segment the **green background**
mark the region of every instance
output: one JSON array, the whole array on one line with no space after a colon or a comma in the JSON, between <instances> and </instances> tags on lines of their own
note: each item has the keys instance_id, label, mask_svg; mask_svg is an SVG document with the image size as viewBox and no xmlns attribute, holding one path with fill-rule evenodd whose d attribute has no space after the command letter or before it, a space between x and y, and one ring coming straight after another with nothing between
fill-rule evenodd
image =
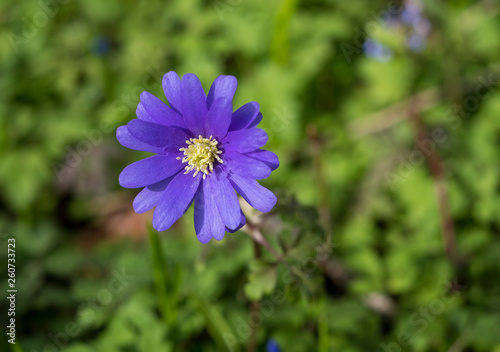
<instances>
[{"instance_id":1,"label":"green background","mask_svg":"<svg viewBox=\"0 0 500 352\"><path fill-rule=\"evenodd\" d=\"M410 25L379 25L392 4L383 1L339 0L102 1L92 0L39 1L0 2L0 241L1 295L7 295L7 238L16 238L16 351L242 351L253 344L262 352L270 338L276 340L282 351L500 351L500 214L499 210L500 94L496 88L500 72L500 6L497 1L424 1L423 11L431 26L423 49L414 51L407 46ZM250 216L261 224L263 234L284 257L287 264L277 262L264 248L261 261L255 258L251 239L243 230L203 246L196 240L191 209L174 227L158 235L149 228L151 214L135 215L131 205L137 191L120 188L117 175L126 165L147 155L120 147L113 130L134 118L140 92L146 90L164 99L160 81L165 72L197 73L206 90L219 74L236 75L239 83L233 106L258 100L264 117L261 125L270 136L267 148L279 155L281 166L261 183L277 194L280 201L271 214ZM384 45L391 54L384 58L367 56L362 47L366 36ZM5 334L8 300L1 298L2 350L8 350ZM455 250L447 256L443 238L456 241ZM260 308L252 310L251 300L260 300ZM256 322L255 337L251 337L251 321Z\"/></svg>"}]
</instances>

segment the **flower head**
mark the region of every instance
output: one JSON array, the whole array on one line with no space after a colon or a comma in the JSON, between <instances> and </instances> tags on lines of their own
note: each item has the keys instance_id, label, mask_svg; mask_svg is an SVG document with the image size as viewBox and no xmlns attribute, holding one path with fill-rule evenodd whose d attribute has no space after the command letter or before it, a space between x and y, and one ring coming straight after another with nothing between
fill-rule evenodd
<instances>
[{"instance_id":1,"label":"flower head","mask_svg":"<svg viewBox=\"0 0 500 352\"><path fill-rule=\"evenodd\" d=\"M148 92L142 92L136 112L138 118L117 129L117 139L124 147L157 154L127 166L119 176L120 185L127 188L144 188L136 197L133 203L134 211L141 213L156 207L153 217L153 227L159 231L166 230L185 213L193 201L195 229L198 239L205 244L213 238L221 240L226 232L235 232L245 224L245 217L240 208L236 191L252 206L262 212L269 212L278 200L273 193L260 185L256 180L266 178L280 165L275 153L260 149L267 141L267 133L256 127L262 118L258 102L249 102L233 112L232 102L237 86L236 78L232 76L218 76L206 95L197 76L193 74L185 74L182 79L173 71L164 75L162 84L169 106Z\"/></svg>"},{"instance_id":2,"label":"flower head","mask_svg":"<svg viewBox=\"0 0 500 352\"><path fill-rule=\"evenodd\" d=\"M267 352L279 352L281 351L277 342L273 339L269 339L267 342L266 347Z\"/></svg>"}]
</instances>

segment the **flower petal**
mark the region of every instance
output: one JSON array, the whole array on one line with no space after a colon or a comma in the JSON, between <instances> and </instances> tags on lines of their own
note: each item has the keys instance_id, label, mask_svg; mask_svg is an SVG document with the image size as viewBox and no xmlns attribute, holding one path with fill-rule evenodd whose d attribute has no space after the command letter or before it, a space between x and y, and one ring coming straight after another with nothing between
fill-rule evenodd
<instances>
[{"instance_id":1,"label":"flower petal","mask_svg":"<svg viewBox=\"0 0 500 352\"><path fill-rule=\"evenodd\" d=\"M172 176L155 184L145 187L142 191L138 193L133 202L133 207L136 213L143 213L151 209L156 206L161 199L164 192L166 188L170 182L174 177Z\"/></svg>"},{"instance_id":2,"label":"flower petal","mask_svg":"<svg viewBox=\"0 0 500 352\"><path fill-rule=\"evenodd\" d=\"M182 117L177 113L169 107L161 100L152 94L145 91L140 94L141 103L142 105L153 121L150 121L156 123L168 126L172 126L182 128L186 128L185 124Z\"/></svg>"},{"instance_id":3,"label":"flower petal","mask_svg":"<svg viewBox=\"0 0 500 352\"><path fill-rule=\"evenodd\" d=\"M229 179L236 190L252 207L262 212L269 212L273 208L277 201L276 197L271 191L260 185L257 181L241 177L235 174L230 174Z\"/></svg>"},{"instance_id":4,"label":"flower petal","mask_svg":"<svg viewBox=\"0 0 500 352\"><path fill-rule=\"evenodd\" d=\"M170 153L167 155L156 155L133 163L129 165L123 170L119 176L119 182L122 187L129 188L137 188L151 185L163 180L179 172L184 166L181 161L175 158L183 154L179 152L177 153Z\"/></svg>"},{"instance_id":5,"label":"flower petal","mask_svg":"<svg viewBox=\"0 0 500 352\"><path fill-rule=\"evenodd\" d=\"M247 128L249 129L257 126L261 121L263 117L262 113L259 112L254 120L250 122L250 123Z\"/></svg>"},{"instance_id":6,"label":"flower petal","mask_svg":"<svg viewBox=\"0 0 500 352\"><path fill-rule=\"evenodd\" d=\"M207 106L210 110L211 105L218 99L223 98L227 99L231 102L233 98L237 87L237 81L236 77L228 75L221 75L216 78L212 85L210 89L206 100Z\"/></svg>"},{"instance_id":7,"label":"flower petal","mask_svg":"<svg viewBox=\"0 0 500 352\"><path fill-rule=\"evenodd\" d=\"M170 71L163 76L162 83L163 90L168 102L173 110L179 114L181 114L181 81L179 77L176 72Z\"/></svg>"},{"instance_id":8,"label":"flower petal","mask_svg":"<svg viewBox=\"0 0 500 352\"><path fill-rule=\"evenodd\" d=\"M243 227L246 223L246 218L242 211L240 211L240 222L236 228L232 229L230 229L226 227L226 231L230 233L233 233L237 231Z\"/></svg>"},{"instance_id":9,"label":"flower petal","mask_svg":"<svg viewBox=\"0 0 500 352\"><path fill-rule=\"evenodd\" d=\"M270 167L272 171L273 171L279 167L279 160L276 154L270 151L266 150L258 150L253 152L247 153L244 155L254 158L263 162Z\"/></svg>"},{"instance_id":10,"label":"flower petal","mask_svg":"<svg viewBox=\"0 0 500 352\"><path fill-rule=\"evenodd\" d=\"M237 195L227 178L227 173L218 171L221 169L219 169L210 174L203 182L209 184L209 189L215 201L215 205L218 209L225 226L229 228L236 228L240 221L240 207Z\"/></svg>"},{"instance_id":11,"label":"flower petal","mask_svg":"<svg viewBox=\"0 0 500 352\"><path fill-rule=\"evenodd\" d=\"M245 104L236 110L233 114L231 122L229 127L229 131L233 131L240 130L246 128L254 121L257 116L259 112L260 106L257 102L250 102Z\"/></svg>"},{"instance_id":12,"label":"flower petal","mask_svg":"<svg viewBox=\"0 0 500 352\"><path fill-rule=\"evenodd\" d=\"M172 152L177 152L180 148L185 146L187 141L190 137L185 131L175 127L161 125L154 123L144 121L137 119L133 119L127 125L128 129L131 135L141 141L156 147L162 147L165 151Z\"/></svg>"},{"instance_id":13,"label":"flower petal","mask_svg":"<svg viewBox=\"0 0 500 352\"><path fill-rule=\"evenodd\" d=\"M163 148L157 147L152 146L139 140L131 135L128 130L127 126L121 126L117 128L116 135L117 139L121 145L125 147L130 149L142 151L159 154L165 154Z\"/></svg>"},{"instance_id":14,"label":"flower petal","mask_svg":"<svg viewBox=\"0 0 500 352\"><path fill-rule=\"evenodd\" d=\"M226 170L229 172L235 173L243 177L255 179L263 179L269 177L272 171L270 167L265 163L260 160L251 157L237 152L230 151L226 151L223 156L224 164L226 166Z\"/></svg>"},{"instance_id":15,"label":"flower petal","mask_svg":"<svg viewBox=\"0 0 500 352\"><path fill-rule=\"evenodd\" d=\"M231 121L232 113L232 102L225 98L218 98L212 105L207 114L205 122L205 136L207 137L211 135L219 139L224 138L227 134L229 125Z\"/></svg>"},{"instance_id":16,"label":"flower petal","mask_svg":"<svg viewBox=\"0 0 500 352\"><path fill-rule=\"evenodd\" d=\"M258 149L267 143L268 138L267 134L264 130L256 128L247 129L236 131L228 132L227 136L223 140L223 145L226 150L230 149L241 153L245 153L254 151Z\"/></svg>"},{"instance_id":17,"label":"flower petal","mask_svg":"<svg viewBox=\"0 0 500 352\"><path fill-rule=\"evenodd\" d=\"M207 113L206 97L201 84L197 76L193 74L185 74L181 82L182 93L181 98L182 116L183 114L184 121L187 127L195 136L204 135L205 120Z\"/></svg>"},{"instance_id":18,"label":"flower petal","mask_svg":"<svg viewBox=\"0 0 500 352\"><path fill-rule=\"evenodd\" d=\"M225 231L225 227L213 196L213 192L211 190L211 186L205 178L200 186L195 196L194 215L195 230L198 240L202 243L208 243L213 237L219 240L223 238Z\"/></svg>"},{"instance_id":19,"label":"flower petal","mask_svg":"<svg viewBox=\"0 0 500 352\"><path fill-rule=\"evenodd\" d=\"M155 121L152 117L146 110L144 106L141 102L139 102L136 109L136 114L138 118L138 119L149 122L155 122Z\"/></svg>"},{"instance_id":20,"label":"flower petal","mask_svg":"<svg viewBox=\"0 0 500 352\"><path fill-rule=\"evenodd\" d=\"M162 197L155 210L153 217L153 226L156 230L161 231L167 230L170 226L186 212L192 202L201 180L202 177L200 173L195 177L193 177L193 173L186 174L180 171L172 180L166 189Z\"/></svg>"}]
</instances>

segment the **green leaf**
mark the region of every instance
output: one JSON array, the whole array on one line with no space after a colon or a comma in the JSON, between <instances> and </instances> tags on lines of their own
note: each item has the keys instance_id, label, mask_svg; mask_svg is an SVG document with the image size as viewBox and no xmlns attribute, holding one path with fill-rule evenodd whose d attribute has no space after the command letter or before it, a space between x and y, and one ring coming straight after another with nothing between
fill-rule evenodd
<instances>
[{"instance_id":1,"label":"green leaf","mask_svg":"<svg viewBox=\"0 0 500 352\"><path fill-rule=\"evenodd\" d=\"M318 328L318 352L329 352L329 342L328 321L327 316L324 310L325 306L325 302L326 301L322 300L320 305L322 310L318 315L318 322L317 320Z\"/></svg>"},{"instance_id":2,"label":"green leaf","mask_svg":"<svg viewBox=\"0 0 500 352\"><path fill-rule=\"evenodd\" d=\"M289 29L289 24L295 13L297 8L298 0L283 0L276 16L276 22L275 29L273 36L271 54L273 61L283 65L287 64L289 52L289 37L288 33Z\"/></svg>"},{"instance_id":3,"label":"green leaf","mask_svg":"<svg viewBox=\"0 0 500 352\"><path fill-rule=\"evenodd\" d=\"M250 272L248 277L249 281L245 286L244 289L246 296L251 300L257 300L261 299L264 294L270 294L274 288L276 284L277 269L276 265L263 262L264 261L255 261L250 264Z\"/></svg>"},{"instance_id":4,"label":"green leaf","mask_svg":"<svg viewBox=\"0 0 500 352\"><path fill-rule=\"evenodd\" d=\"M153 269L154 280L155 284L159 308L163 319L168 326L175 324L177 313L176 313L180 283L180 272L179 268L173 268L173 272L168 272L166 263L162 248L156 231L152 227L148 227L148 232L150 240L152 253ZM169 291L168 286L172 286Z\"/></svg>"},{"instance_id":5,"label":"green leaf","mask_svg":"<svg viewBox=\"0 0 500 352\"><path fill-rule=\"evenodd\" d=\"M20 345L19 342L14 343L16 344L11 344L11 346L12 352L23 352L23 350Z\"/></svg>"},{"instance_id":6,"label":"green leaf","mask_svg":"<svg viewBox=\"0 0 500 352\"><path fill-rule=\"evenodd\" d=\"M218 308L201 297L196 292L190 292L191 299L199 313L204 316L206 322L207 330L219 347L218 351L226 351L235 352L239 350L239 348L235 349L235 345L233 344L226 343L227 336L231 336L234 340L234 332Z\"/></svg>"}]
</instances>

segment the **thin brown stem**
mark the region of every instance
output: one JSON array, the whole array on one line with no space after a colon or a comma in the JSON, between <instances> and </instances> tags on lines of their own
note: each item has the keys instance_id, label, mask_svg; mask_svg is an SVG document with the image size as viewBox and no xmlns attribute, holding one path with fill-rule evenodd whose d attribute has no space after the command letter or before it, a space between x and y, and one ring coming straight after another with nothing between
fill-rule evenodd
<instances>
[{"instance_id":1,"label":"thin brown stem","mask_svg":"<svg viewBox=\"0 0 500 352\"><path fill-rule=\"evenodd\" d=\"M468 336L470 331L467 329L461 334L449 349L448 352L460 352L464 350L467 346L467 341L469 336Z\"/></svg>"},{"instance_id":2,"label":"thin brown stem","mask_svg":"<svg viewBox=\"0 0 500 352\"><path fill-rule=\"evenodd\" d=\"M260 229L257 225L252 223L247 220L246 233L252 238L254 242L263 247L273 255L279 263L284 264L288 269L292 273L302 280L306 280L306 276L301 271L298 266L291 265L286 261L284 256L275 250L269 243L262 234Z\"/></svg>"},{"instance_id":3,"label":"thin brown stem","mask_svg":"<svg viewBox=\"0 0 500 352\"><path fill-rule=\"evenodd\" d=\"M420 113L429 109L441 102L444 97L441 91L441 86L426 89L409 97L404 100L387 107L374 113L356 119L348 124L347 129L350 134L353 138L360 138L369 135L378 133L391 128L399 123L412 117L408 112ZM463 88L465 93L472 92L477 88L477 77L493 75L497 80L500 73L500 64L495 64L470 76L459 82Z\"/></svg>"},{"instance_id":4,"label":"thin brown stem","mask_svg":"<svg viewBox=\"0 0 500 352\"><path fill-rule=\"evenodd\" d=\"M257 350L258 340L257 342L258 325L253 322L250 324L251 330L249 340L247 348L247 352L256 352ZM255 316L259 314L260 308L260 302L257 300L250 302L250 316ZM262 256L262 248L259 242L253 240L254 248L254 255L255 259L260 259Z\"/></svg>"},{"instance_id":5,"label":"thin brown stem","mask_svg":"<svg viewBox=\"0 0 500 352\"><path fill-rule=\"evenodd\" d=\"M452 264L456 266L456 257L457 253L456 246L456 238L454 225L450 210L449 201L446 184L443 163L437 151L430 152L423 147L432 140L428 133L419 113L412 108L410 114L413 127L415 143L425 157L430 170L431 175L434 181L436 198L439 210L441 227L445 251Z\"/></svg>"},{"instance_id":6,"label":"thin brown stem","mask_svg":"<svg viewBox=\"0 0 500 352\"><path fill-rule=\"evenodd\" d=\"M431 88L418 93L417 93L402 101L376 112L355 120L348 125L348 130L354 138L358 138L383 131L405 120L409 117L407 113L410 107L419 111L424 111L435 105L441 100L439 90L438 88Z\"/></svg>"},{"instance_id":7,"label":"thin brown stem","mask_svg":"<svg viewBox=\"0 0 500 352\"><path fill-rule=\"evenodd\" d=\"M258 226L248 221L247 222L247 226L248 230L247 232L253 240L256 243L262 246L272 254L278 261L282 262L283 260L283 256L274 249L267 241L262 234Z\"/></svg>"},{"instance_id":8,"label":"thin brown stem","mask_svg":"<svg viewBox=\"0 0 500 352\"><path fill-rule=\"evenodd\" d=\"M319 200L318 209L321 224L327 235L327 246L330 246L332 242L331 235L332 237L332 225L329 194L328 183L326 179L324 165L322 157L323 142L316 126L310 125L307 129L307 133L309 140L313 161Z\"/></svg>"}]
</instances>

